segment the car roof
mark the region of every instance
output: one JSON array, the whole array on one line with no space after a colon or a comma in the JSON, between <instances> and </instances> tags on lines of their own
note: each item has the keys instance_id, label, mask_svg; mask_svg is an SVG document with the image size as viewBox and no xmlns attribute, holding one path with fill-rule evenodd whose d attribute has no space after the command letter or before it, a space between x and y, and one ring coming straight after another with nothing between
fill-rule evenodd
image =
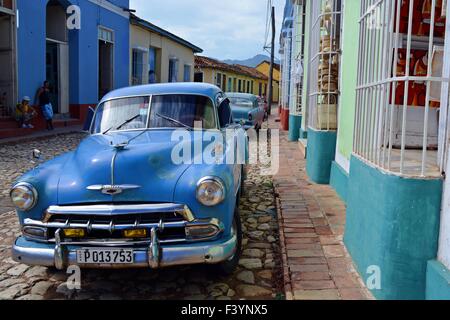
<instances>
[{"instance_id":1,"label":"car roof","mask_svg":"<svg viewBox=\"0 0 450 320\"><path fill-rule=\"evenodd\" d=\"M184 83L175 83L153 84L134 86L118 89L110 92L104 96L100 103L105 101L124 97L137 96L159 95L164 94L189 94L206 96L215 101L216 95L222 91L215 85L204 83L182 82Z\"/></svg>"},{"instance_id":2,"label":"car roof","mask_svg":"<svg viewBox=\"0 0 450 320\"><path fill-rule=\"evenodd\" d=\"M229 93L225 93L226 97L235 98L246 98L254 101L255 100L259 99L258 98L256 95L245 93L233 93L227 92Z\"/></svg>"}]
</instances>

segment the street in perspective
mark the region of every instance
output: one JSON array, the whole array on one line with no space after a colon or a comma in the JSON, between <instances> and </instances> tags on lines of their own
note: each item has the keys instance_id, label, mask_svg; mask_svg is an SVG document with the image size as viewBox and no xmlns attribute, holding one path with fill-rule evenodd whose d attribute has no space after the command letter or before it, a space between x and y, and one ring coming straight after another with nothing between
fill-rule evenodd
<instances>
[{"instance_id":1,"label":"street in perspective","mask_svg":"<svg viewBox=\"0 0 450 320\"><path fill-rule=\"evenodd\" d=\"M173 0L0 0L0 289L0 300L35 301L140 300L178 302L168 313L180 316L276 316L274 308L302 301L351 300L450 300L450 187L446 174L449 165L449 124L450 34L445 21L450 9L446 0L245 0L241 1ZM207 307L206 303L228 301L221 309Z\"/></svg>"}]
</instances>

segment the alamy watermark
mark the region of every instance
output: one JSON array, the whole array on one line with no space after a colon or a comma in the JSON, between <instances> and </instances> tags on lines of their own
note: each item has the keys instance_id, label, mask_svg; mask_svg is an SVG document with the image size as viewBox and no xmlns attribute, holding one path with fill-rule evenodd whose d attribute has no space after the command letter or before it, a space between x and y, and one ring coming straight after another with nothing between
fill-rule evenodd
<instances>
[{"instance_id":1,"label":"alamy watermark","mask_svg":"<svg viewBox=\"0 0 450 320\"><path fill-rule=\"evenodd\" d=\"M72 5L67 8L66 12L68 17L67 16L66 26L68 30L80 30L81 28L81 10L79 6L75 5Z\"/></svg>"},{"instance_id":2,"label":"alamy watermark","mask_svg":"<svg viewBox=\"0 0 450 320\"><path fill-rule=\"evenodd\" d=\"M246 131L242 128L234 129L227 129L223 131L211 130L203 130L196 124L194 131L186 129L178 129L173 131L171 137L171 141L176 143L172 149L171 156L172 163L176 165L190 165L194 164L215 165L259 165L261 175L275 175L279 169L279 131L275 129L262 129L258 131L251 129Z\"/></svg>"},{"instance_id":3,"label":"alamy watermark","mask_svg":"<svg viewBox=\"0 0 450 320\"><path fill-rule=\"evenodd\" d=\"M366 287L370 290L381 290L381 268L376 265L372 265L367 268L366 274L368 275L368 276L366 280Z\"/></svg>"}]
</instances>

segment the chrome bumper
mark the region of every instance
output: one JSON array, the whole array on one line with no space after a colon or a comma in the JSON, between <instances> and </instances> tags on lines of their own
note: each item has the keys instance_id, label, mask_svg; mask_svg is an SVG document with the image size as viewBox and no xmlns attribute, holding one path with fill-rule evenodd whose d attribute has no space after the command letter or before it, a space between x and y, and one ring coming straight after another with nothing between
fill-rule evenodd
<instances>
[{"instance_id":1,"label":"chrome bumper","mask_svg":"<svg viewBox=\"0 0 450 320\"><path fill-rule=\"evenodd\" d=\"M29 265L35 265L53 267L62 270L72 265L76 265L83 268L110 269L135 268L151 268L153 269L181 265L204 264L216 264L226 260L233 256L235 252L237 243L237 239L235 235L223 242L205 243L197 243L161 246L158 242L155 230L152 231L152 240L148 246L144 247L133 248L134 252L134 264L87 264L85 265L77 263L76 249L85 248L90 246L79 246L75 249L74 244L60 243L57 242L56 246L51 246L38 248L30 246L22 246L17 244L19 237L12 249L12 257L15 261ZM96 245L96 249L102 246Z\"/></svg>"}]
</instances>

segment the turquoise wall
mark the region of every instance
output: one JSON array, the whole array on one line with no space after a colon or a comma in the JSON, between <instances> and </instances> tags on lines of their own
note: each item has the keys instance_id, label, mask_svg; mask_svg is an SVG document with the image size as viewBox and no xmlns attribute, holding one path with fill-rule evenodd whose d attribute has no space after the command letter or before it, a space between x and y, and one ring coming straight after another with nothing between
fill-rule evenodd
<instances>
[{"instance_id":1,"label":"turquoise wall","mask_svg":"<svg viewBox=\"0 0 450 320\"><path fill-rule=\"evenodd\" d=\"M440 261L432 260L428 262L426 278L426 300L450 300L450 272Z\"/></svg>"},{"instance_id":2,"label":"turquoise wall","mask_svg":"<svg viewBox=\"0 0 450 320\"><path fill-rule=\"evenodd\" d=\"M379 266L381 271L381 290L371 290L375 297L379 299L425 299L425 290L427 262L437 256L442 186L442 179L431 180L409 179L387 174L365 163L352 155L348 187L348 192L345 236L344 241L364 281L368 278L367 270L368 266Z\"/></svg>"},{"instance_id":3,"label":"turquoise wall","mask_svg":"<svg viewBox=\"0 0 450 320\"><path fill-rule=\"evenodd\" d=\"M347 202L348 184L349 176L348 174L337 162L333 161L332 163L330 179L330 184L335 190L341 199L345 202Z\"/></svg>"},{"instance_id":4,"label":"turquoise wall","mask_svg":"<svg viewBox=\"0 0 450 320\"><path fill-rule=\"evenodd\" d=\"M290 142L298 141L300 137L300 129L302 121L302 116L300 115L296 115L290 114L289 117L289 131L288 138Z\"/></svg>"},{"instance_id":5,"label":"turquoise wall","mask_svg":"<svg viewBox=\"0 0 450 320\"><path fill-rule=\"evenodd\" d=\"M336 139L337 135L336 132L330 131L317 131L310 128L308 131L307 160L306 168L309 178L314 182L320 184L329 184L330 180L331 165L335 158L336 146Z\"/></svg>"}]
</instances>

